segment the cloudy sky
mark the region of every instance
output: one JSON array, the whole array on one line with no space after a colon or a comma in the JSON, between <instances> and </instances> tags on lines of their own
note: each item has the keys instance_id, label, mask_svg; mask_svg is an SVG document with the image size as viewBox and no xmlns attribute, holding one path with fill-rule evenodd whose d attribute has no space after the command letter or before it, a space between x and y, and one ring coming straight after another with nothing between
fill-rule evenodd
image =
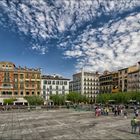
<instances>
[{"instance_id":1,"label":"cloudy sky","mask_svg":"<svg viewBox=\"0 0 140 140\"><path fill-rule=\"evenodd\" d=\"M3 61L5 60L14 62L17 65L32 67L42 67L43 73L52 74L56 73L69 78L75 72L83 68L88 71L101 71L108 70L112 71L117 69L126 67L134 64L140 60L140 0L0 0L0 60Z\"/></svg>"}]
</instances>

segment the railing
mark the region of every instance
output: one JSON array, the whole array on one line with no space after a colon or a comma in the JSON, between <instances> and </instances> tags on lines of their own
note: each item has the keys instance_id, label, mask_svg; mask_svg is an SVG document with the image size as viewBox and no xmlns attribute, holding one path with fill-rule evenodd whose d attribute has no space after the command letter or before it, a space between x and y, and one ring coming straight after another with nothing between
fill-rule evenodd
<instances>
[{"instance_id":1,"label":"railing","mask_svg":"<svg viewBox=\"0 0 140 140\"><path fill-rule=\"evenodd\" d=\"M6 88L4 89L11 88L12 89L14 87L10 86L0 86L0 88Z\"/></svg>"}]
</instances>

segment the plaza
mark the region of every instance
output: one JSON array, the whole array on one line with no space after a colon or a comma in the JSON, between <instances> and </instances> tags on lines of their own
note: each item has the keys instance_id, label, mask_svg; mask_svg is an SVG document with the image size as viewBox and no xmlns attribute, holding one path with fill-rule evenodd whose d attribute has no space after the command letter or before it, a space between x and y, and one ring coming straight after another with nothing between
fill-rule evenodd
<instances>
[{"instance_id":1,"label":"plaza","mask_svg":"<svg viewBox=\"0 0 140 140\"><path fill-rule=\"evenodd\" d=\"M77 111L70 109L60 109L58 110L36 110L28 112L28 111L17 110L1 112L0 115L0 139L3 140L12 140L10 139L17 140L15 139L20 140L20 139L27 140L29 139L38 140L44 139L49 140L56 139L60 140L71 139L108 139L106 140L113 139L125 139L132 139L137 140L135 139L140 139L140 135L138 135L138 131L137 129L137 134L131 134L131 132L130 121L132 116L133 115L129 114L128 119L124 119L123 116L118 116L116 117L112 115L106 116L95 117L94 112L90 111Z\"/></svg>"}]
</instances>

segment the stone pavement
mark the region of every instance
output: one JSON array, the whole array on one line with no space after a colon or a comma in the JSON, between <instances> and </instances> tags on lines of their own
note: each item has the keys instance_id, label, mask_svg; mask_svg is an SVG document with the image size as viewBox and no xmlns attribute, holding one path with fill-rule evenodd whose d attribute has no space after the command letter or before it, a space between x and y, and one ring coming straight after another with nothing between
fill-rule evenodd
<instances>
[{"instance_id":1,"label":"stone pavement","mask_svg":"<svg viewBox=\"0 0 140 140\"><path fill-rule=\"evenodd\" d=\"M0 140L12 140L10 139L17 140L15 139L20 140L20 139L27 140L40 140L44 139L48 140L59 139L57 140L74 139L86 139L86 140L90 139L94 140L95 139L108 139L106 140L117 139L121 140L129 139L133 139L135 140L140 139L140 135L136 134L131 134L130 131L130 118L126 119L120 116L118 117L111 116L107 116L95 117L93 112L84 112L82 111L80 112L72 110L62 109L60 110L53 110L49 111L39 110L28 112L15 111L9 112L4 112L0 113Z\"/></svg>"}]
</instances>

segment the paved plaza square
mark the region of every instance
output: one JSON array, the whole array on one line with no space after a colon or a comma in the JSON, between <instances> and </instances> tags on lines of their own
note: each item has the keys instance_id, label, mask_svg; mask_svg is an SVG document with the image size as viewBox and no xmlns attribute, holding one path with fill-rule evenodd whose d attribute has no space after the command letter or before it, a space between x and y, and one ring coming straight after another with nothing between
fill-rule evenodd
<instances>
[{"instance_id":1,"label":"paved plaza square","mask_svg":"<svg viewBox=\"0 0 140 140\"><path fill-rule=\"evenodd\" d=\"M140 135L138 135L138 131L137 129L137 134L131 134L131 133L130 121L131 117L128 117L128 119L125 119L121 116L116 117L112 115L108 116L104 116L96 117L94 116L94 112L86 111L75 111L71 109L62 109L58 110L39 110L28 112L19 111L1 112L0 117L0 140L12 140L10 139L17 140L22 139L26 140L30 139L37 140L45 139L48 140L59 139L57 140L74 139L108 139L120 139L118 140L125 139L132 139L137 140L135 139L140 139Z\"/></svg>"}]
</instances>

